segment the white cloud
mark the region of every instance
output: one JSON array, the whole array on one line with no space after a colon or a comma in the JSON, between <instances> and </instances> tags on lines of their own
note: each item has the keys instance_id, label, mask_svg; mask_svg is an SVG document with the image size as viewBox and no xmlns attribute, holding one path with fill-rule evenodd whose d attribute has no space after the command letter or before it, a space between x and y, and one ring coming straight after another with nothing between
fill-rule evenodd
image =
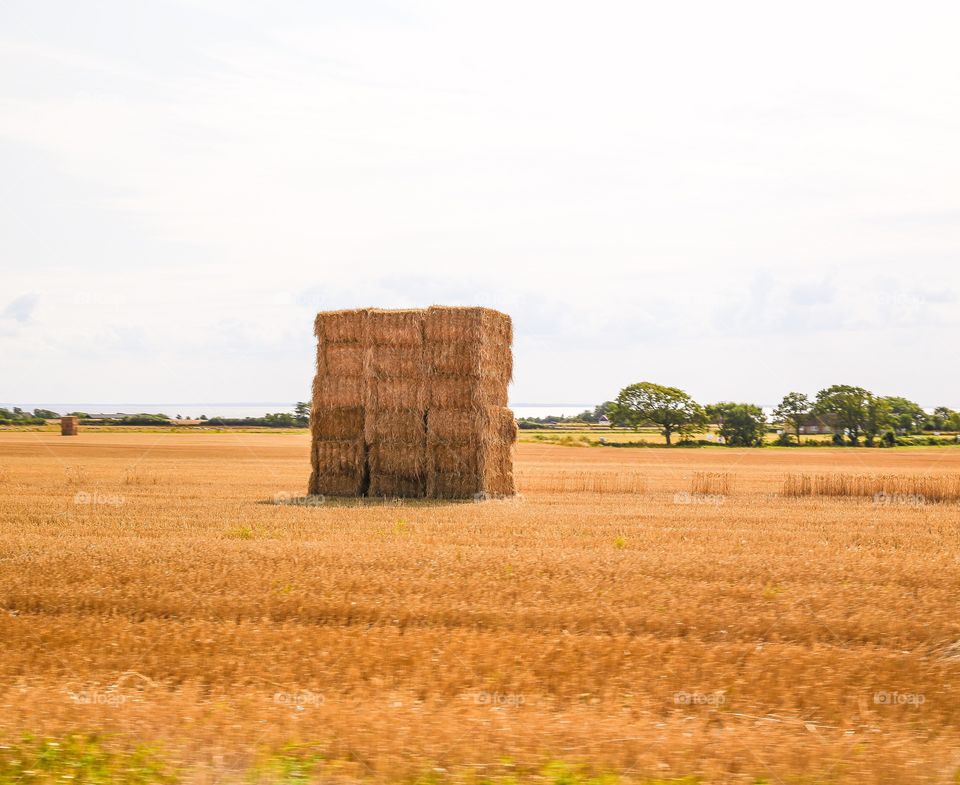
<instances>
[{"instance_id":1,"label":"white cloud","mask_svg":"<svg viewBox=\"0 0 960 785\"><path fill-rule=\"evenodd\" d=\"M43 322L6 320L0 346L23 398L270 399L302 397L311 369L311 313L319 307L465 302L504 308L517 327L516 400L599 400L639 377L684 384L706 398L761 398L780 389L816 385L833 354L851 374L894 373L886 363L891 347L955 344L960 160L955 144L960 108L948 100L958 57L952 37L960 11L946 2L896 12L868 3L807 3L802 14L765 3L658 5L612 2L590 10L568 3L453 5L430 2L286 4L281 8L208 0L163 8L104 2L91 12L10 2L0 12L0 165L13 174L0 185L0 252L8 291L35 291L44 300ZM960 372L942 364L937 374L888 379L932 401L960 387ZM809 361L782 363L783 378L770 379L785 348Z\"/></svg>"},{"instance_id":2,"label":"white cloud","mask_svg":"<svg viewBox=\"0 0 960 785\"><path fill-rule=\"evenodd\" d=\"M34 309L38 301L38 297L36 293L31 292L20 296L10 301L0 312L0 318L7 319L20 323L26 323L31 319Z\"/></svg>"}]
</instances>

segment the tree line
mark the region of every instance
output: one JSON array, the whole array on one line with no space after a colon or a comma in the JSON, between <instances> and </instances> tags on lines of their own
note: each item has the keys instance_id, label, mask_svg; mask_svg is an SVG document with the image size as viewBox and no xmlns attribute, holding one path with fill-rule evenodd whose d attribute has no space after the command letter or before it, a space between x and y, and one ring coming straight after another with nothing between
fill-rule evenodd
<instances>
[{"instance_id":1,"label":"tree line","mask_svg":"<svg viewBox=\"0 0 960 785\"><path fill-rule=\"evenodd\" d=\"M754 404L731 402L702 405L681 389L648 382L641 382L624 387L615 399L584 413L595 423L605 416L615 425L636 428L643 426L656 426L669 446L674 439L687 440L710 425L715 425L725 443L735 446L762 446L766 432L772 425L782 428L778 444L800 444L804 429L813 425L832 430L834 443L871 446L892 446L900 435L918 434L924 431L960 431L960 413L945 406L936 407L931 415L914 402L900 396L879 396L862 387L840 384L821 389L813 399L801 392L791 392L785 395L769 420L761 407Z\"/></svg>"}]
</instances>

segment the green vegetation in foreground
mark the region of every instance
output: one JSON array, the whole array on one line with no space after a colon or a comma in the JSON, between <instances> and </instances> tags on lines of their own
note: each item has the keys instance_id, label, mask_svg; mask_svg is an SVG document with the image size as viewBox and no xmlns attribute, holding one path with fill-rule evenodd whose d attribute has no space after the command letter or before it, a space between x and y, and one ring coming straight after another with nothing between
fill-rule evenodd
<instances>
[{"instance_id":1,"label":"green vegetation in foreground","mask_svg":"<svg viewBox=\"0 0 960 785\"><path fill-rule=\"evenodd\" d=\"M178 781L173 769L165 764L153 748L141 746L126 750L114 750L104 746L100 737L93 735L72 734L54 739L26 736L20 743L0 744L0 785L24 785L28 784L47 785L69 783L73 785L171 785Z\"/></svg>"},{"instance_id":2,"label":"green vegetation in foreground","mask_svg":"<svg viewBox=\"0 0 960 785\"><path fill-rule=\"evenodd\" d=\"M163 759L156 748L142 745L131 748L116 747L113 739L92 734L70 734L55 738L24 737L20 742L0 744L0 785L162 785L176 785L187 777ZM693 775L674 777L626 777L612 773L597 773L585 765L553 761L539 767L523 767L505 758L482 772L475 768L450 770L432 769L422 775L394 780L399 785L570 785L699 785L701 778ZM390 781L368 771L356 761L330 759L321 754L315 745L301 744L262 754L248 769L224 781L241 785L299 785L332 781L349 782L379 782ZM754 779L755 785L766 783L764 779Z\"/></svg>"},{"instance_id":3,"label":"green vegetation in foreground","mask_svg":"<svg viewBox=\"0 0 960 785\"><path fill-rule=\"evenodd\" d=\"M517 765L509 760L505 760L491 765L486 773L475 768L460 770L433 770L419 776L396 780L397 785L525 785L529 783L539 785L699 785L701 779L695 776L639 778L622 776L612 773L595 773L586 766L557 761L552 761L538 768L528 768ZM369 773L365 776L354 762L330 760L311 750L310 745L295 745L264 757L248 771L247 782L253 785L292 785L300 783L371 779ZM766 781L757 779L754 785L761 785Z\"/></svg>"}]
</instances>

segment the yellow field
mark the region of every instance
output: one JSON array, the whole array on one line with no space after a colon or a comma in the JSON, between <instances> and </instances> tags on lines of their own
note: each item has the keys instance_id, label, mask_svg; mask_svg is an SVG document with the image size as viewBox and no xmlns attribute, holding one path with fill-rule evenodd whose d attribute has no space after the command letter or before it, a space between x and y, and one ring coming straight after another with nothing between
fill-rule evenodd
<instances>
[{"instance_id":1,"label":"yellow field","mask_svg":"<svg viewBox=\"0 0 960 785\"><path fill-rule=\"evenodd\" d=\"M307 435L256 434L83 433L78 437L8 432L0 435L0 739L15 743L24 734L110 733L106 745L154 744L185 783L243 782L266 776L263 762L323 756L313 773L327 780L478 782L477 774L513 783L512 774L573 782L585 772L614 773L634 782L951 783L960 765L960 506L915 500L779 496L787 473L959 474L960 449L657 450L581 449L521 443L516 454L520 499L479 503L299 502L309 471ZM281 781L301 781L287 768Z\"/></svg>"}]
</instances>

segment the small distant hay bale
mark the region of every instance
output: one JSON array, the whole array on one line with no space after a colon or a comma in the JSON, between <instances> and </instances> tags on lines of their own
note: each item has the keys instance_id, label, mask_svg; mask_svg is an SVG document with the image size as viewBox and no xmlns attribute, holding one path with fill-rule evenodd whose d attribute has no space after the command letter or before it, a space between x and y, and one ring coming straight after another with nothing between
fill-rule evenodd
<instances>
[{"instance_id":1,"label":"small distant hay bale","mask_svg":"<svg viewBox=\"0 0 960 785\"><path fill-rule=\"evenodd\" d=\"M362 439L364 432L364 409L360 407L341 407L337 408L313 409L311 416L311 435L314 441L329 441Z\"/></svg>"},{"instance_id":2,"label":"small distant hay bale","mask_svg":"<svg viewBox=\"0 0 960 785\"><path fill-rule=\"evenodd\" d=\"M322 312L317 315L314 325L314 331L316 336L321 343L364 343L366 339L367 323L369 309L354 309Z\"/></svg>"},{"instance_id":3,"label":"small distant hay bale","mask_svg":"<svg viewBox=\"0 0 960 785\"><path fill-rule=\"evenodd\" d=\"M60 418L61 434L63 436L73 436L78 435L78 426L79 418L76 416L64 416Z\"/></svg>"},{"instance_id":4,"label":"small distant hay bale","mask_svg":"<svg viewBox=\"0 0 960 785\"><path fill-rule=\"evenodd\" d=\"M423 309L398 310L371 309L368 313L367 322L369 344L376 346L403 346L412 347L422 345L424 338L424 325L426 313Z\"/></svg>"}]
</instances>

